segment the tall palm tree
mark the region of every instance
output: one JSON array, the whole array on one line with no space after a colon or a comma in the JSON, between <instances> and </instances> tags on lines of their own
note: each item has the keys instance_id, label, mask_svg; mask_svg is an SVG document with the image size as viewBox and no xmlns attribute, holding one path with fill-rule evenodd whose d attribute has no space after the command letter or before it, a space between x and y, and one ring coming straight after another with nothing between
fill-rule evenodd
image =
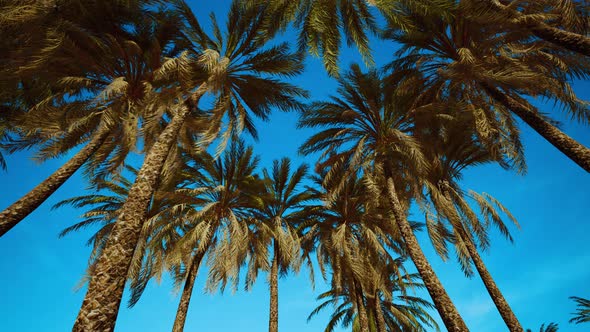
<instances>
[{"instance_id":1,"label":"tall palm tree","mask_svg":"<svg viewBox=\"0 0 590 332\"><path fill-rule=\"evenodd\" d=\"M257 221L255 225L261 229L262 233L267 233L268 244L270 248L268 253L271 258L269 281L270 297L269 332L278 332L279 313L278 308L279 302L278 298L279 294L278 282L279 276L285 276L292 267L296 272L299 268L301 253L300 235L298 231L300 226L313 217L311 211L306 209L305 204L311 201L314 197L311 191L300 188L307 174L308 166L302 165L291 171L291 161L287 158L273 161L271 170L263 169L264 191L260 195L261 201L260 208L254 211L254 216Z\"/></svg>"},{"instance_id":2,"label":"tall palm tree","mask_svg":"<svg viewBox=\"0 0 590 332\"><path fill-rule=\"evenodd\" d=\"M496 200L487 194L481 195L471 191L466 195L459 184L463 171L467 168L492 162L498 162L502 165L506 165L502 154L479 142L475 130L470 130L471 114L463 112L437 126L431 122L422 133L418 128L415 135L424 143L424 153L430 161L430 166L425 175L425 193L437 212L432 214L426 206L427 225L430 237L437 252L443 259L448 258L445 240L454 242L460 264L468 277L472 274L471 266L474 265L510 331L523 331L522 327L492 277L479 254L476 238L484 251L489 247L488 228L493 225L497 227L506 238L513 240L500 216L502 211L518 225L512 215ZM481 221L466 200L467 196L471 198L480 206L485 223ZM450 230L441 222L447 219Z\"/></svg>"},{"instance_id":3,"label":"tall palm tree","mask_svg":"<svg viewBox=\"0 0 590 332\"><path fill-rule=\"evenodd\" d=\"M417 140L410 135L411 122L404 109L410 104L402 98L392 98L390 87L385 85L376 72L362 73L358 67L354 65L339 81L340 85L338 91L341 97L333 97L332 102L318 102L313 104L301 115L300 126L325 128L305 142L301 149L304 154L324 150L325 163L350 165L352 169L360 169L377 174L378 183L393 216L392 221L401 236L408 254L416 266L448 331L468 331L467 327L423 253L407 218L408 200L402 201L400 194L414 193L427 164ZM350 170L344 176L350 175Z\"/></svg>"},{"instance_id":4,"label":"tall palm tree","mask_svg":"<svg viewBox=\"0 0 590 332\"><path fill-rule=\"evenodd\" d=\"M585 56L590 56L590 39L587 35L588 31L587 18L588 4L583 2L568 0L542 0L529 2L521 1L493 0L465 0L460 2L465 8L467 13L471 13L473 18L487 24L498 24L505 25L509 29L517 29L527 34L531 34L536 37Z\"/></svg>"},{"instance_id":5,"label":"tall palm tree","mask_svg":"<svg viewBox=\"0 0 590 332\"><path fill-rule=\"evenodd\" d=\"M50 85L52 92L15 120L16 132L22 136L6 144L10 151L37 145L39 151L36 157L41 160L62 155L81 144L82 148L60 168L24 196L0 213L0 236L4 234L38 207L80 168L87 163L88 172L104 176L120 169L128 153L136 149L141 124L148 114L155 111L150 105L155 93L146 86L158 85L153 79L154 72L161 68L161 59L152 54L175 54L169 47L177 35L173 17L164 13L135 20L133 33L125 32L122 27L118 34L83 35L74 40L65 37L56 41L56 46L45 51L40 58L23 71L31 70L44 72L54 80ZM70 33L82 33L74 28Z\"/></svg>"},{"instance_id":6,"label":"tall palm tree","mask_svg":"<svg viewBox=\"0 0 590 332\"><path fill-rule=\"evenodd\" d=\"M588 104L577 98L568 82L570 78L589 77L589 62L568 51L550 47L545 44L528 40L519 33L499 31L494 26L484 27L466 18L460 7L452 16L445 18L425 15L405 8L407 17L415 23L407 32L399 30L396 22L390 22L390 29L386 37L402 44L402 48L395 54L401 57L388 66L394 70L392 80L395 81L409 77L419 85L411 88L423 90L423 99L430 100L436 96L469 102L478 122L476 127L481 135L498 130L495 123L499 122L512 127L514 146L520 146L518 135L512 115L516 115L550 143L585 170L590 172L590 149L582 145L557 128L548 117L544 115L526 100L525 96L542 96L557 101L573 117L584 123L588 123Z\"/></svg>"},{"instance_id":7,"label":"tall palm tree","mask_svg":"<svg viewBox=\"0 0 590 332\"><path fill-rule=\"evenodd\" d=\"M145 218L145 214L166 159L184 123L197 108L199 100L209 90L216 96L216 107L209 115L210 129L202 134L206 142L213 140L221 130L224 117L230 129L221 138L225 141L243 129L256 134L249 112L265 120L273 107L286 110L300 106L295 98L306 95L303 91L294 86L271 77L288 77L300 73L302 69L300 54L290 52L287 44L268 46L275 32L263 24L266 13L263 7L249 8L233 2L228 15L226 33L222 35L217 23L213 20L214 39L205 34L187 5L181 2L178 6L188 25L184 33L193 41L193 48L179 57L166 61L164 68L176 68L181 79L180 90L182 101L168 106L172 114L168 123L146 155L144 161L103 253L97 264L96 273L92 278L84 301L74 327L75 331L98 329L112 329L115 323L119 305L124 288L127 270ZM206 81L201 80L203 70L207 76ZM170 93L178 97L175 87Z\"/></svg>"},{"instance_id":8,"label":"tall palm tree","mask_svg":"<svg viewBox=\"0 0 590 332\"><path fill-rule=\"evenodd\" d=\"M574 300L577 304L577 310L572 319L570 319L570 323L575 323L577 324L590 322L590 300L574 296L570 297L570 299Z\"/></svg>"},{"instance_id":9,"label":"tall palm tree","mask_svg":"<svg viewBox=\"0 0 590 332\"><path fill-rule=\"evenodd\" d=\"M182 228L181 236L166 254L167 264L173 266L185 265L184 273L173 273L177 283L184 283L182 293L173 328L174 332L183 331L197 273L205 256L209 254L209 261L215 262L215 251L229 240L225 235L229 232L235 237L242 239L244 219L250 217L252 209L258 205L258 192L262 189L261 181L255 173L260 159L254 155L252 147L246 147L242 141L231 142L228 149L217 159L205 152L189 153L183 172L184 184L169 195L178 203L169 205L154 218L164 217L161 227L156 230L155 242L161 237L157 234L166 234L172 228Z\"/></svg>"}]
</instances>

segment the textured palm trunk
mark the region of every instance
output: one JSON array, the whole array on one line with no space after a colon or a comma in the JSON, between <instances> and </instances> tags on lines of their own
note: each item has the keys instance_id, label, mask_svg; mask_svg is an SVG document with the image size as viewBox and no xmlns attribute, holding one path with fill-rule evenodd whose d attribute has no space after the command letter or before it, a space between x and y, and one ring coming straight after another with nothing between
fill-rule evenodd
<instances>
[{"instance_id":1,"label":"textured palm trunk","mask_svg":"<svg viewBox=\"0 0 590 332\"><path fill-rule=\"evenodd\" d=\"M375 292L375 304L374 302L376 316L377 328L378 332L387 332L386 323L384 317L383 311L381 305L381 300L380 300L378 292Z\"/></svg>"},{"instance_id":2,"label":"textured palm trunk","mask_svg":"<svg viewBox=\"0 0 590 332\"><path fill-rule=\"evenodd\" d=\"M454 209L450 209L449 211L451 215L450 218L455 220L453 227L455 227L461 239L465 245L472 260L489 294L508 328L512 332L523 332L524 330L516 316L492 277L480 256L478 251L469 235L461 223L458 215ZM452 206L452 199L449 190L445 185L442 189L444 196L448 202L449 206Z\"/></svg>"},{"instance_id":3,"label":"textured palm trunk","mask_svg":"<svg viewBox=\"0 0 590 332\"><path fill-rule=\"evenodd\" d=\"M424 284L432 299L437 310L438 311L445 326L449 332L462 332L469 331L458 311L423 253L420 246L402 209L401 204L397 195L393 179L389 175L387 178L387 191L388 199L392 207L395 219L409 255L423 280Z\"/></svg>"},{"instance_id":4,"label":"textured palm trunk","mask_svg":"<svg viewBox=\"0 0 590 332\"><path fill-rule=\"evenodd\" d=\"M184 331L184 327L192 294L194 286L200 265L205 253L205 250L201 253L197 253L194 257L187 275L180 300L172 331L175 332L180 332Z\"/></svg>"},{"instance_id":5,"label":"textured palm trunk","mask_svg":"<svg viewBox=\"0 0 590 332\"><path fill-rule=\"evenodd\" d=\"M108 129L102 128L97 131L86 145L68 161L51 175L21 198L0 213L0 237L2 236L20 222L37 208L58 189L97 151L107 138L110 132Z\"/></svg>"},{"instance_id":6,"label":"textured palm trunk","mask_svg":"<svg viewBox=\"0 0 590 332\"><path fill-rule=\"evenodd\" d=\"M544 23L537 23L532 25L531 29L535 36L542 39L567 49L586 56L590 56L590 38L583 35L552 27Z\"/></svg>"},{"instance_id":7,"label":"textured palm trunk","mask_svg":"<svg viewBox=\"0 0 590 332\"><path fill-rule=\"evenodd\" d=\"M555 147L578 165L588 172L590 172L590 150L548 122L534 111L526 107L513 98L493 87L484 83L482 85L488 94L515 114L520 118L528 125Z\"/></svg>"},{"instance_id":8,"label":"textured palm trunk","mask_svg":"<svg viewBox=\"0 0 590 332\"><path fill-rule=\"evenodd\" d=\"M270 302L269 325L269 332L278 332L278 271L279 261L278 250L278 246L276 240L274 240L273 261L272 261L269 284L270 288Z\"/></svg>"},{"instance_id":9,"label":"textured palm trunk","mask_svg":"<svg viewBox=\"0 0 590 332\"><path fill-rule=\"evenodd\" d=\"M466 238L465 234L460 237L463 239L468 251L477 270L489 294L503 319L510 332L523 332L524 330L519 321L501 292L482 260L476 248L470 239ZM464 230L461 232L464 234Z\"/></svg>"},{"instance_id":10,"label":"textured palm trunk","mask_svg":"<svg viewBox=\"0 0 590 332\"><path fill-rule=\"evenodd\" d=\"M130 263L143 226L150 202L157 185L161 172L169 152L176 141L177 135L190 112L189 108L182 108L172 119L161 134L146 156L142 166L129 192L128 197L121 209L118 219L109 237L102 254L97 263L88 287L88 290L73 328L73 332L94 331L113 332L124 289ZM205 91L203 85L198 91L200 97Z\"/></svg>"},{"instance_id":11,"label":"textured palm trunk","mask_svg":"<svg viewBox=\"0 0 590 332\"><path fill-rule=\"evenodd\" d=\"M533 18L521 21L524 29L531 30L536 37L570 50L590 57L590 39L586 36L550 26L543 22ZM485 0L487 4L492 6L496 10L502 12L502 11L511 10L505 6L510 3L506 1L497 2L493 0Z\"/></svg>"},{"instance_id":12,"label":"textured palm trunk","mask_svg":"<svg viewBox=\"0 0 590 332\"><path fill-rule=\"evenodd\" d=\"M353 284L354 288L353 292L357 306L359 321L361 332L370 332L368 317L366 309L364 302L362 290L358 287L357 282L353 280Z\"/></svg>"}]
</instances>

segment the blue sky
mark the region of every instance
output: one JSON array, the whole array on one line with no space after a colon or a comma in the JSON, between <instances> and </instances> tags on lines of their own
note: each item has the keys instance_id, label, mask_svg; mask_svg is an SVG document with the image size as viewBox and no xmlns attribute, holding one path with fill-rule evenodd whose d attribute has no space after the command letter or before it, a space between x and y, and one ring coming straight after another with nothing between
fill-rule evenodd
<instances>
[{"instance_id":1,"label":"blue sky","mask_svg":"<svg viewBox=\"0 0 590 332\"><path fill-rule=\"evenodd\" d=\"M590 176L528 128L521 125L529 168L527 176L520 176L503 170L496 166L487 166L467 171L463 181L464 187L492 194L511 210L521 224L521 229L511 228L515 241L512 245L495 233L491 250L482 256L491 273L524 326L537 331L542 322L558 322L562 331L587 331L588 326L567 324L575 307L568 295L590 298L590 248L588 244L590 225L587 212L590 200ZM76 175L39 209L0 240L0 331L65 331L71 329L86 289L74 291L85 269L89 250L84 244L93 230L77 233L58 240L57 235L62 229L74 223L82 212L68 207L53 211L49 208L60 200L83 193L86 185L80 174ZM203 292L205 271L201 270L192 300L185 331L265 331L268 323L268 294L265 276L261 275L253 291L210 295ZM505 331L505 327L479 279L466 279L453 259L445 263L435 255L425 234L420 234L419 239L436 272L472 331L483 332ZM307 323L306 318L317 304L315 297L327 288L317 277L316 289L312 291L305 269L297 276L292 275L280 281L280 328L282 332L324 330L328 311ZM179 297L174 291L170 280L166 278L159 284L152 282L143 298L134 309L121 309L116 331L165 331L171 329ZM296 129L297 114L276 112L267 123L258 123L260 138L254 148L262 158L262 166L267 166L275 159L287 156L299 162L314 163L296 154L298 146L312 132ZM18 153L8 157L8 172L0 172L0 208L7 206L24 194L61 165L65 159L51 160L39 166L30 159L30 153ZM321 99L334 92L336 83L327 77L319 60L307 58L305 73L294 81L310 91L313 99ZM547 105L540 104L542 110L563 121L562 129L586 146L590 146L589 128L573 123ZM196 7L196 0L192 4L198 16L204 18L213 9L221 19L230 1L223 0ZM395 49L392 44L379 42L373 44L377 64L385 64ZM578 82L574 87L582 98L590 100L590 83ZM343 67L351 61L360 61L356 53L344 50Z\"/></svg>"}]
</instances>

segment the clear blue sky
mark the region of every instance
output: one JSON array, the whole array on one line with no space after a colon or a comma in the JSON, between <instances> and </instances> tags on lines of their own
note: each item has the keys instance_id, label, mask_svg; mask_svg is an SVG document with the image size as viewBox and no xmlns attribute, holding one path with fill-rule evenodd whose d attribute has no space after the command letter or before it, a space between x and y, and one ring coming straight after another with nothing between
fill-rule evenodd
<instances>
[{"instance_id":1,"label":"clear blue sky","mask_svg":"<svg viewBox=\"0 0 590 332\"><path fill-rule=\"evenodd\" d=\"M490 251L483 256L488 268L524 326L537 331L542 322L558 322L562 331L587 331L590 326L567 324L575 306L567 297L573 295L590 298L590 222L587 211L590 206L590 176L529 129L522 126L529 169L527 176L519 176L492 165L467 171L463 183L466 188L491 193L507 206L521 223L521 231L512 227L515 244L509 243L496 234ZM0 240L0 331L66 331L71 329L86 289L75 292L75 288L85 269L89 250L84 245L92 230L57 239L59 231L77 221L82 211L69 208L51 211L50 207L60 200L83 193L86 185L80 174L76 174L45 204ZM205 272L201 271L188 315L185 331L265 331L268 323L268 294L265 276L261 275L253 291L210 295L203 292ZM435 256L426 236L420 234L420 241L434 268L472 331L477 332L493 332L506 330L479 278L466 279L454 261L445 263ZM152 283L135 309L121 309L116 331L165 331L171 329L179 297L173 290L169 279L164 279L161 284ZM280 331L285 332L324 330L328 311L307 323L305 318L317 304L315 297L327 288L317 277L316 290L312 291L305 272L280 280ZM297 155L297 147L310 132L295 129L297 114L274 113L269 123L257 123L261 139L254 146L266 167L275 159L287 156L299 162L314 163ZM0 208L7 206L36 185L62 164L64 160L52 160L40 165L31 162L29 153L19 153L8 157L9 171L0 173ZM334 92L335 84L325 73L319 60L307 58L305 74L295 80L311 92L313 99L323 98ZM570 122L547 105L540 108L564 122L563 129L586 146L590 146L589 129ZM193 7L198 16L204 18L213 9L221 19L230 1L224 0ZM395 49L390 43L373 43L377 63L386 63ZM583 99L590 99L590 84L583 82L574 86ZM343 66L360 59L354 52L344 51Z\"/></svg>"}]
</instances>

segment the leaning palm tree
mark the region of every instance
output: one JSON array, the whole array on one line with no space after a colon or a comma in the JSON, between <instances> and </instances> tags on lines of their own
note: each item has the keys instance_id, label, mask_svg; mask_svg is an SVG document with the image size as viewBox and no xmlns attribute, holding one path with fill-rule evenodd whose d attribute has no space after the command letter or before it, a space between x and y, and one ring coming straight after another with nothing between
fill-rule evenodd
<instances>
[{"instance_id":1,"label":"leaning palm tree","mask_svg":"<svg viewBox=\"0 0 590 332\"><path fill-rule=\"evenodd\" d=\"M152 55L157 54L173 55L168 46L176 39L178 29L174 29L174 18L167 13L137 19L134 23L134 33L128 33L121 28L117 34L85 35L72 26L70 34L78 33L78 38L73 40L55 32L55 45L42 52L37 60L20 69L25 72L30 71L41 72L52 79L47 89L52 91L29 109L21 112L20 118L14 119L17 137L5 144L10 151L34 146L38 148L37 159L41 160L62 155L81 144L82 148L60 168L24 196L0 213L0 236L4 234L38 207L80 168L86 164L88 172L103 177L121 169L128 152L135 151L140 132L140 128L149 113L153 112L148 105L155 92L147 86L158 85L153 80L153 73L161 67L161 59Z\"/></svg>"},{"instance_id":2,"label":"leaning palm tree","mask_svg":"<svg viewBox=\"0 0 590 332\"><path fill-rule=\"evenodd\" d=\"M145 218L146 211L168 155L185 121L197 112L199 99L207 92L213 93L217 100L214 110L205 115L210 126L201 136L206 144L214 139L221 132L225 118L228 129L222 137L222 141L227 141L230 137L244 129L255 135L256 131L249 113L266 120L272 108L287 110L300 107L295 98L306 95L301 89L272 77L288 77L300 73L302 69L301 55L290 52L287 44L268 46L276 32L263 23L267 12L261 7L253 8L245 7L236 2L232 4L228 16L226 33L222 36L217 21L213 20L214 39L207 36L186 4L182 2L178 6L187 24L185 33L193 43L191 49L179 57L170 59L162 66L166 69L177 69L177 76L182 82L164 93L175 96L175 103L168 104L167 108L172 114L168 123L146 155L142 166L116 223L110 240L97 264L96 271L90 282L86 296L74 327L75 331L98 329L112 329L114 326L129 264ZM207 77L203 81L203 71Z\"/></svg>"},{"instance_id":3,"label":"leaning palm tree","mask_svg":"<svg viewBox=\"0 0 590 332\"><path fill-rule=\"evenodd\" d=\"M570 318L570 323L575 323L577 324L590 322L590 300L589 300L582 298L573 296L569 298L573 300L577 303L578 308L575 314L574 312L574 316L571 320Z\"/></svg>"},{"instance_id":4,"label":"leaning palm tree","mask_svg":"<svg viewBox=\"0 0 590 332\"><path fill-rule=\"evenodd\" d=\"M392 98L393 92L389 86L385 85L376 72L362 73L355 64L339 81L340 85L338 91L341 97L333 97L332 102L318 102L311 105L302 115L299 125L305 127L320 127L324 129L307 140L300 149L304 153L311 153L324 150L324 165L348 165L347 171L342 175L344 179L359 168L369 174L375 174L376 185L387 200L387 207L391 210L392 223L401 236L408 254L416 266L448 331L468 331L467 327L423 253L407 218L408 199L400 197L415 195L421 177L427 167L427 163L416 139L411 136L411 120L406 111L410 104L404 97Z\"/></svg>"},{"instance_id":5,"label":"leaning palm tree","mask_svg":"<svg viewBox=\"0 0 590 332\"><path fill-rule=\"evenodd\" d=\"M271 170L263 169L263 176L264 190L260 196L261 200L259 208L254 210L255 226L260 228L260 234L266 233L270 249L268 254L271 259L269 278L270 299L269 332L277 332L279 319L278 300L279 293L278 282L279 276L285 276L291 268L297 272L300 265L301 250L299 226L312 218L312 212L306 208L305 204L311 201L314 197L311 191L300 188L307 174L308 165L302 165L291 171L291 161L287 158L282 159L273 161ZM254 282L252 279L247 282Z\"/></svg>"},{"instance_id":6,"label":"leaning palm tree","mask_svg":"<svg viewBox=\"0 0 590 332\"><path fill-rule=\"evenodd\" d=\"M401 56L388 66L393 69L392 78L394 82L404 78L417 83L410 89L423 91L422 98L427 101L441 97L445 98L444 102L468 101L470 110L474 112L478 132L481 137L499 130L499 124L511 128L511 138L517 148L521 146L513 115L518 117L550 143L585 170L590 172L590 150L557 128L548 117L543 114L526 100L525 96L542 96L556 101L573 117L583 123L589 123L588 104L577 98L568 82L572 78L585 78L590 72L590 60L580 58L571 52L527 39L517 32L498 31L495 26L483 27L465 17L460 7L453 15L446 18L427 15L405 8L407 18L414 22L411 29L404 31L399 30L396 22L390 22L390 29L386 37L402 44L402 48L395 54Z\"/></svg>"},{"instance_id":7,"label":"leaning palm tree","mask_svg":"<svg viewBox=\"0 0 590 332\"><path fill-rule=\"evenodd\" d=\"M429 202L419 201L425 211L428 231L436 252L444 259L448 259L447 242L453 242L462 268L467 276L472 276L472 265L474 265L491 297L510 331L523 331L522 327L483 262L478 249L486 250L489 246L489 227L496 226L505 237L512 241L508 228L500 216L503 211L517 226L516 221L506 208L488 194L481 195L471 191L466 194L459 184L463 171L470 167L495 162L508 167L510 162L505 161L500 148L496 149L481 143L475 131L469 124L473 122L472 115L468 112L457 112L456 116L438 117L447 120L436 123L431 122L424 128L417 122L415 134L421 141L429 143L424 144L424 154L430 161L430 166L424 175L425 197ZM471 198L480 206L481 218L472 209L466 198ZM434 213L429 207L433 204Z\"/></svg>"}]
</instances>

